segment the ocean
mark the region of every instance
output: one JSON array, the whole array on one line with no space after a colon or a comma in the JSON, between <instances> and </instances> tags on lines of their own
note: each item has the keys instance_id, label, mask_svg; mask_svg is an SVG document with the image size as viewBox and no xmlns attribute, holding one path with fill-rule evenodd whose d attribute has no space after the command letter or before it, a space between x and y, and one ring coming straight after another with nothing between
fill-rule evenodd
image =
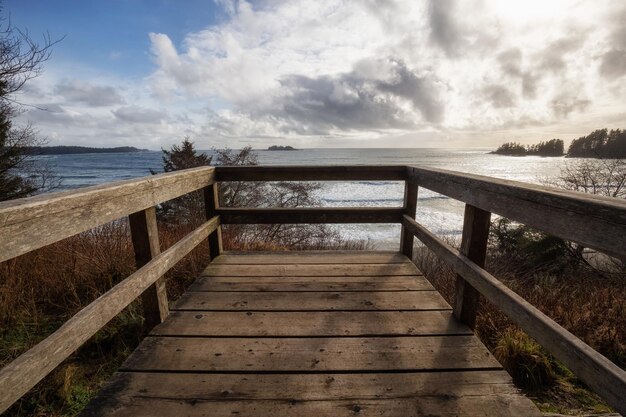
<instances>
[{"instance_id":1,"label":"ocean","mask_svg":"<svg viewBox=\"0 0 626 417\"><path fill-rule=\"evenodd\" d=\"M562 166L573 160L562 158L545 158L536 156L512 157L488 154L489 149L309 149L293 151L257 151L260 165L391 165L395 164L434 167L533 183L539 183L558 174ZM150 175L150 170L162 171L161 151L135 153L60 155L41 156L61 178L63 189L71 189ZM376 181L360 181L356 182L324 182L317 195L323 206L334 207L389 207L402 205L404 185L400 182ZM418 192L417 220L438 235L458 236L461 232L464 204L422 188ZM399 243L400 225L378 224L374 225L334 225L344 238L366 240L379 249L396 249Z\"/></svg>"}]
</instances>

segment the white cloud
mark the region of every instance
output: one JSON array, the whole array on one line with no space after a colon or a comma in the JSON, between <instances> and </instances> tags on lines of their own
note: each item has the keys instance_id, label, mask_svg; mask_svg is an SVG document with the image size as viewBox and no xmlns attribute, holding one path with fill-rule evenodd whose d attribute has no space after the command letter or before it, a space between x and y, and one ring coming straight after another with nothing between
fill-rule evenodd
<instances>
[{"instance_id":1,"label":"white cloud","mask_svg":"<svg viewBox=\"0 0 626 417\"><path fill-rule=\"evenodd\" d=\"M626 110L622 94L626 89L626 44L621 16L626 16L626 7L607 0L531 0L508 2L497 0L329 0L324 2L268 0L253 5L242 0L215 0L225 11L226 20L188 35L177 45L167 33L149 33L151 59L156 69L142 81L78 78L34 86L41 103L54 103L64 110L44 115L32 112L45 131L48 122L63 141L62 124L68 138L87 125L92 129L91 137L109 138L109 134L128 143L150 135L155 144L166 145L186 134L193 134L202 146L236 146L285 138L323 143L356 143L388 137L391 144L428 146L427 137L445 137L469 145L490 145L506 135L531 142L543 138L541 131L585 133L589 128L616 127Z\"/></svg>"}]
</instances>

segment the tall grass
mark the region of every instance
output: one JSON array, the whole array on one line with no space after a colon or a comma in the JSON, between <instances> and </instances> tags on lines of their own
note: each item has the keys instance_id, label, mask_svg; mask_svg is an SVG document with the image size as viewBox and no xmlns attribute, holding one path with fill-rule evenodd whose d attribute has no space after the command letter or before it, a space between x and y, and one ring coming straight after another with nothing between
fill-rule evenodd
<instances>
[{"instance_id":1,"label":"tall grass","mask_svg":"<svg viewBox=\"0 0 626 417\"><path fill-rule=\"evenodd\" d=\"M601 274L587 265L571 260L559 258L534 268L522 259L516 259L494 247L492 242L486 264L486 269L519 295L622 368L626 368L626 283L622 274ZM567 369L546 351L534 342L493 305L482 299L478 312L475 330L478 336L513 376L516 384L537 401L543 410L566 413L591 412L602 412L610 409ZM453 304L456 274L427 248L418 245L415 258L416 263L430 281L449 303ZM459 247L459 240L446 239L451 246Z\"/></svg>"}]
</instances>

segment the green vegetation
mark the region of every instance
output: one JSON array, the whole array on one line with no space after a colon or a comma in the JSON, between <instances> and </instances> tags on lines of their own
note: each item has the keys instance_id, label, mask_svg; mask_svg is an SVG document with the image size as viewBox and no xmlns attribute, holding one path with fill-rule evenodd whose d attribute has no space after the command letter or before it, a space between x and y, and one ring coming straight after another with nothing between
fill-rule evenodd
<instances>
[{"instance_id":1,"label":"green vegetation","mask_svg":"<svg viewBox=\"0 0 626 417\"><path fill-rule=\"evenodd\" d=\"M626 130L616 129L612 130L604 129L598 129L588 135L573 140L569 147L566 155L567 157L588 158L611 159L626 159ZM496 154L514 156L539 155L540 156L562 156L564 153L564 145L562 140L558 139L554 139L538 144L525 146L516 142L507 142L491 153Z\"/></svg>"},{"instance_id":2,"label":"green vegetation","mask_svg":"<svg viewBox=\"0 0 626 417\"><path fill-rule=\"evenodd\" d=\"M22 106L15 100L15 96L24 86L27 81L35 77L41 72L43 63L49 58L50 48L54 43L45 37L42 46L28 36L28 32L17 29L11 26L10 21L5 25L6 20L0 17L0 201L28 196L39 190L46 189L52 187L51 178L46 167L31 160L27 151L27 147L39 145L43 142L36 134L35 130L28 124L19 126L14 124L14 119L22 111Z\"/></svg>"},{"instance_id":3,"label":"green vegetation","mask_svg":"<svg viewBox=\"0 0 626 417\"><path fill-rule=\"evenodd\" d=\"M626 304L626 265L623 261L592 252L579 245L501 218L492 220L486 269L519 295L622 368L626 369ZM610 408L562 364L524 333L499 310L486 302L481 304L476 323L476 333L514 378L514 382L534 399L542 410L567 414L609 412ZM621 161L594 160L590 161L572 161L550 184L564 188L590 192L601 195L626 198L626 164ZM431 252L422 246L417 252L415 261L431 282L451 304L454 299L456 274ZM458 246L458 242L451 239L450 244Z\"/></svg>"},{"instance_id":4,"label":"green vegetation","mask_svg":"<svg viewBox=\"0 0 626 417\"><path fill-rule=\"evenodd\" d=\"M595 158L622 159L626 158L626 130L617 129L609 131L606 129L601 129L593 132L586 136L573 140L568 150L567 156L572 157Z\"/></svg>"},{"instance_id":5,"label":"green vegetation","mask_svg":"<svg viewBox=\"0 0 626 417\"><path fill-rule=\"evenodd\" d=\"M541 156L562 156L564 153L564 144L562 140L558 139L553 139L551 140L532 145L525 146L515 142L509 142L505 143L492 153L496 154L514 156L536 155Z\"/></svg>"}]
</instances>

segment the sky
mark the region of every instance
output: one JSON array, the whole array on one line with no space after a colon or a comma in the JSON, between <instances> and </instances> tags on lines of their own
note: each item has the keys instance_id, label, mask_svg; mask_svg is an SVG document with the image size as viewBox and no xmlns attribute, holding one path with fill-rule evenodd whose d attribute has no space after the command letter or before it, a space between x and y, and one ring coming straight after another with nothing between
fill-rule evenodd
<instances>
[{"instance_id":1,"label":"sky","mask_svg":"<svg viewBox=\"0 0 626 417\"><path fill-rule=\"evenodd\" d=\"M26 104L18 122L33 124L50 145L129 146L152 149L168 147L188 135L198 148L287 145L303 148L330 147L493 147L507 140L528 144L559 137L567 142L599 128L626 128L626 2L611 0L319 0L266 0L250 2L233 0L45 0L4 0L2 14L37 41L46 33L59 40L39 77L29 82L16 99Z\"/></svg>"}]
</instances>

